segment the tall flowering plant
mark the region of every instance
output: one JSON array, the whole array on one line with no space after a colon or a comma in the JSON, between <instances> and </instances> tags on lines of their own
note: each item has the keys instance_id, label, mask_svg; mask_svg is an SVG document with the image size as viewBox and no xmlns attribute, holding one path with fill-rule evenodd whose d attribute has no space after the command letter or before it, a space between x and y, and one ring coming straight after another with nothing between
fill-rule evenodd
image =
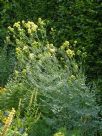
<instances>
[{"instance_id":1,"label":"tall flowering plant","mask_svg":"<svg viewBox=\"0 0 102 136\"><path fill-rule=\"evenodd\" d=\"M73 49L73 45L66 41L59 47L61 48L56 48L53 44L48 41L46 34L45 23L39 17L37 25L36 23L30 21L26 22L24 21L20 22L16 22L12 27L8 27L8 35L5 42L7 46L12 46L15 50L16 61L15 66L13 77L8 83L6 87L7 90L4 96L5 102L0 100L1 106L5 104L5 107L13 107L17 108L20 100L21 100L20 108L21 106L20 114L24 116L28 116L29 118L29 113L33 116L29 120L35 119L33 121L35 124L37 116L37 120L43 120L45 124L49 125L53 130L57 130L58 128L66 126L67 130L72 130L77 129L78 133L89 135L91 130L93 136L94 133L96 133L99 122L95 123L98 117L99 106L96 106L95 95L92 91L91 93L89 88L85 85L85 78L81 71L78 67L75 61L74 56L75 58L75 53ZM26 127L29 128L29 133L38 134L36 131L32 132L34 130L29 123L26 122ZM31 111L26 113L23 111L29 111L29 106ZM77 44L75 40L74 45ZM37 96L35 95L37 91ZM30 104L27 102L30 101ZM49 135L51 134L46 134Z\"/></svg>"}]
</instances>

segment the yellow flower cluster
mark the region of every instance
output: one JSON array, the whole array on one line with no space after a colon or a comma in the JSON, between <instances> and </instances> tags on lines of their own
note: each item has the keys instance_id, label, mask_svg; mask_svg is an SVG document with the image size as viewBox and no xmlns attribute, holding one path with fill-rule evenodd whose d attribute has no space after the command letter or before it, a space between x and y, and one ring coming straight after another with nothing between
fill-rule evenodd
<instances>
[{"instance_id":1,"label":"yellow flower cluster","mask_svg":"<svg viewBox=\"0 0 102 136\"><path fill-rule=\"evenodd\" d=\"M28 34L32 34L31 33L36 31L38 27L34 22L29 21L26 23L22 22L22 24L23 24L26 29L27 27L28 33Z\"/></svg>"},{"instance_id":2,"label":"yellow flower cluster","mask_svg":"<svg viewBox=\"0 0 102 136\"><path fill-rule=\"evenodd\" d=\"M69 46L70 43L68 42L70 41L66 41L62 44L61 49L64 49Z\"/></svg>"},{"instance_id":3,"label":"yellow flower cluster","mask_svg":"<svg viewBox=\"0 0 102 136\"><path fill-rule=\"evenodd\" d=\"M13 32L14 30L14 28L16 28L20 31L24 30L23 29L22 27L26 28L29 35L30 34L31 34L36 31L38 27L34 22L28 21L27 23L24 21L23 20L21 25L20 21L16 22L15 22L13 26L14 27L10 27L10 25L8 28L10 32Z\"/></svg>"},{"instance_id":4,"label":"yellow flower cluster","mask_svg":"<svg viewBox=\"0 0 102 136\"><path fill-rule=\"evenodd\" d=\"M8 117L5 123L5 125L10 125L12 121L13 117L15 114L15 110L16 109L12 108L11 112L10 112Z\"/></svg>"},{"instance_id":5,"label":"yellow flower cluster","mask_svg":"<svg viewBox=\"0 0 102 136\"><path fill-rule=\"evenodd\" d=\"M66 51L66 52L68 56L68 57L72 58L75 54L73 50L69 49L67 50Z\"/></svg>"},{"instance_id":6,"label":"yellow flower cluster","mask_svg":"<svg viewBox=\"0 0 102 136\"><path fill-rule=\"evenodd\" d=\"M20 22L15 22L17 23L14 23L13 27L19 28L20 26Z\"/></svg>"}]
</instances>

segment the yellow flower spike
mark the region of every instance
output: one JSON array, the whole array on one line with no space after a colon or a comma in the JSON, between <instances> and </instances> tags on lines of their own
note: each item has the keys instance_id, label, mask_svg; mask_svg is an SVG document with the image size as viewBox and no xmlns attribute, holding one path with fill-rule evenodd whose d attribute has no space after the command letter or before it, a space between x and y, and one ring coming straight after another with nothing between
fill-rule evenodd
<instances>
[{"instance_id":1,"label":"yellow flower spike","mask_svg":"<svg viewBox=\"0 0 102 136\"><path fill-rule=\"evenodd\" d=\"M2 134L0 135L5 136L6 136L8 130L12 122L13 118L15 114L15 109L13 107L12 110L7 118L5 122L4 129L3 127Z\"/></svg>"}]
</instances>

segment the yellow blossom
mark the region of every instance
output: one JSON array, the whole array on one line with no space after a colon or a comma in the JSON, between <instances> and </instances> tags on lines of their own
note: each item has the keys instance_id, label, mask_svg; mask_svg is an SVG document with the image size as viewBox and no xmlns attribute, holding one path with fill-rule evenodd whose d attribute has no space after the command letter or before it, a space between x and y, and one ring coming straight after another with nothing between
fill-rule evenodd
<instances>
[{"instance_id":1,"label":"yellow blossom","mask_svg":"<svg viewBox=\"0 0 102 136\"><path fill-rule=\"evenodd\" d=\"M24 23L24 26L28 29L28 33L31 34L31 32L37 31L35 30L39 27L33 22L28 21L27 23Z\"/></svg>"},{"instance_id":2,"label":"yellow blossom","mask_svg":"<svg viewBox=\"0 0 102 136\"><path fill-rule=\"evenodd\" d=\"M25 23L25 27L29 29L30 28L30 24L29 23Z\"/></svg>"},{"instance_id":3,"label":"yellow blossom","mask_svg":"<svg viewBox=\"0 0 102 136\"><path fill-rule=\"evenodd\" d=\"M72 58L75 54L73 50L69 49L67 50L66 51L66 52L68 56L68 57Z\"/></svg>"},{"instance_id":4,"label":"yellow blossom","mask_svg":"<svg viewBox=\"0 0 102 136\"><path fill-rule=\"evenodd\" d=\"M20 22L15 22L17 23L14 23L13 27L19 28L20 26Z\"/></svg>"},{"instance_id":5,"label":"yellow blossom","mask_svg":"<svg viewBox=\"0 0 102 136\"><path fill-rule=\"evenodd\" d=\"M28 32L28 34L31 34L31 29L29 27Z\"/></svg>"},{"instance_id":6,"label":"yellow blossom","mask_svg":"<svg viewBox=\"0 0 102 136\"><path fill-rule=\"evenodd\" d=\"M32 32L37 31L35 30L39 27L37 25L33 24L31 28Z\"/></svg>"}]
</instances>

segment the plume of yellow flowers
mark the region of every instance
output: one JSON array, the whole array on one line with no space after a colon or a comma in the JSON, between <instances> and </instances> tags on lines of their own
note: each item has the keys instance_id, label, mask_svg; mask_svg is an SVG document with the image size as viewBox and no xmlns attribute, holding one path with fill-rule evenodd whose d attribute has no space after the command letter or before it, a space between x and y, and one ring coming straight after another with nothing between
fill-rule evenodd
<instances>
[{"instance_id":1,"label":"plume of yellow flowers","mask_svg":"<svg viewBox=\"0 0 102 136\"><path fill-rule=\"evenodd\" d=\"M72 58L75 54L73 50L69 49L67 50L66 51L66 52L69 58Z\"/></svg>"},{"instance_id":2,"label":"plume of yellow flowers","mask_svg":"<svg viewBox=\"0 0 102 136\"><path fill-rule=\"evenodd\" d=\"M32 34L31 33L36 31L38 27L34 22L29 21L26 23L22 22L24 23L22 23L27 30L28 30L28 34Z\"/></svg>"},{"instance_id":3,"label":"plume of yellow flowers","mask_svg":"<svg viewBox=\"0 0 102 136\"><path fill-rule=\"evenodd\" d=\"M8 130L12 122L13 118L15 114L15 109L13 107L8 117L5 122L4 128L3 128L1 136L6 136Z\"/></svg>"}]
</instances>

